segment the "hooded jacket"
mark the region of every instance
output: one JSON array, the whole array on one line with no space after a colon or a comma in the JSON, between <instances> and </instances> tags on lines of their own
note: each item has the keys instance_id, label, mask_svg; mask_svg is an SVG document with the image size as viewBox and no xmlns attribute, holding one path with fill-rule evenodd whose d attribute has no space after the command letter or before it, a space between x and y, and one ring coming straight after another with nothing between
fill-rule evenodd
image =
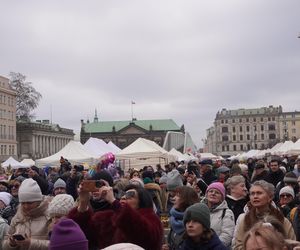
<instances>
[{"instance_id":1,"label":"hooded jacket","mask_svg":"<svg viewBox=\"0 0 300 250\"><path fill-rule=\"evenodd\" d=\"M235 226L234 215L232 211L228 208L227 202L224 199L223 202L216 207L211 209L210 208L210 213L211 229L213 229L223 244L227 247L231 245L231 243L233 236ZM207 199L203 199L205 200L203 201L207 203Z\"/></svg>"}]
</instances>

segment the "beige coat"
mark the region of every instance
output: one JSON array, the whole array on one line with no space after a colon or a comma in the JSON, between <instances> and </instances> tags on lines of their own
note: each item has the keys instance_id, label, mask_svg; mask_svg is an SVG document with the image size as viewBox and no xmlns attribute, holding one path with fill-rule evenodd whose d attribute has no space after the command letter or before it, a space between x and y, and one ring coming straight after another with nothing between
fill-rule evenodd
<instances>
[{"instance_id":1,"label":"beige coat","mask_svg":"<svg viewBox=\"0 0 300 250\"><path fill-rule=\"evenodd\" d=\"M236 224L232 246L232 249L235 250L243 250L243 241L245 234L244 230L245 212L238 217ZM296 240L296 237L292 226L289 220L285 218L284 219L283 226L284 228L288 239L295 240Z\"/></svg>"},{"instance_id":2,"label":"beige coat","mask_svg":"<svg viewBox=\"0 0 300 250\"><path fill-rule=\"evenodd\" d=\"M8 232L3 243L3 249L10 250L10 249L19 250L47 250L49 242L48 237L48 226L50 221L47 212L49 200L45 198L44 199L39 206L31 211L29 216L24 216L21 209L20 205L16 214L13 218ZM19 247L12 247L9 245L9 241L8 237L14 234L19 234L26 235L31 238L31 243L29 248Z\"/></svg>"}]
</instances>

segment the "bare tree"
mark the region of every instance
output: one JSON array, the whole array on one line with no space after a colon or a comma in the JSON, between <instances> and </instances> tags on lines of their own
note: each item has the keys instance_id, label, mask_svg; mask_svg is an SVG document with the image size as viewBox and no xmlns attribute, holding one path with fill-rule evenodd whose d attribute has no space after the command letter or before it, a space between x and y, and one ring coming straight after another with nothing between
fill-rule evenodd
<instances>
[{"instance_id":1,"label":"bare tree","mask_svg":"<svg viewBox=\"0 0 300 250\"><path fill-rule=\"evenodd\" d=\"M33 110L37 108L40 100L43 96L37 91L36 91L31 82L26 82L26 76L20 73L12 72L10 74L10 83L11 87L15 90L17 94L16 99L16 115L18 120L31 120L34 116L32 112L33 112Z\"/></svg>"}]
</instances>

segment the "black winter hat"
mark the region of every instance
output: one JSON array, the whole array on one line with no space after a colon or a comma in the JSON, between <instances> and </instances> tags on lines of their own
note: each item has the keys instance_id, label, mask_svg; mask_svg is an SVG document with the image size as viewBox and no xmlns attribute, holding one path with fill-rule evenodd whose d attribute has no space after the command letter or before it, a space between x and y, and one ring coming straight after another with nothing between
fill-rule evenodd
<instances>
[{"instance_id":1,"label":"black winter hat","mask_svg":"<svg viewBox=\"0 0 300 250\"><path fill-rule=\"evenodd\" d=\"M101 170L100 172L96 173L92 176L92 180L104 180L108 182L109 186L111 186L112 188L113 184L113 179L111 175L105 170Z\"/></svg>"}]
</instances>

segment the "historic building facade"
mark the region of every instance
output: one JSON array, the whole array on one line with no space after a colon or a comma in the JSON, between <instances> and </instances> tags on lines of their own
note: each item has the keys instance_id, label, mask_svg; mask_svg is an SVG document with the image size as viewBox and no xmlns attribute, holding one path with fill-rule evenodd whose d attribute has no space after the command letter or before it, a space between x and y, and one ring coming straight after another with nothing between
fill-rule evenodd
<instances>
[{"instance_id":1,"label":"historic building facade","mask_svg":"<svg viewBox=\"0 0 300 250\"><path fill-rule=\"evenodd\" d=\"M17 154L16 126L16 93L9 84L9 79L2 76L0 76L0 161L5 161L10 155L16 158Z\"/></svg>"},{"instance_id":2,"label":"historic building facade","mask_svg":"<svg viewBox=\"0 0 300 250\"><path fill-rule=\"evenodd\" d=\"M281 106L276 107L270 106L254 109L245 109L231 110L223 109L216 114L214 125L206 131L207 135L205 142L205 149L209 152L219 155L232 155L253 149L263 149L270 148L276 144L277 142L289 140L295 141L300 138L300 111L288 112L284 112Z\"/></svg>"},{"instance_id":3,"label":"historic building facade","mask_svg":"<svg viewBox=\"0 0 300 250\"><path fill-rule=\"evenodd\" d=\"M80 139L83 144L91 137L99 138L107 142L112 141L116 145L122 149L130 144L140 137L155 141L158 145L163 146L164 140L166 135L168 131L184 132L184 126L179 127L172 119L160 120L142 120L122 121L99 121L96 114L93 122L92 122L81 120L81 126Z\"/></svg>"},{"instance_id":4,"label":"historic building facade","mask_svg":"<svg viewBox=\"0 0 300 250\"><path fill-rule=\"evenodd\" d=\"M49 120L45 120L41 121L39 120L35 122L17 122L17 127L18 155L19 159L26 158L38 159L46 157L51 155L57 152L66 145L69 141L74 139L74 134L73 130L69 129L63 128L56 124L50 124Z\"/></svg>"}]
</instances>

